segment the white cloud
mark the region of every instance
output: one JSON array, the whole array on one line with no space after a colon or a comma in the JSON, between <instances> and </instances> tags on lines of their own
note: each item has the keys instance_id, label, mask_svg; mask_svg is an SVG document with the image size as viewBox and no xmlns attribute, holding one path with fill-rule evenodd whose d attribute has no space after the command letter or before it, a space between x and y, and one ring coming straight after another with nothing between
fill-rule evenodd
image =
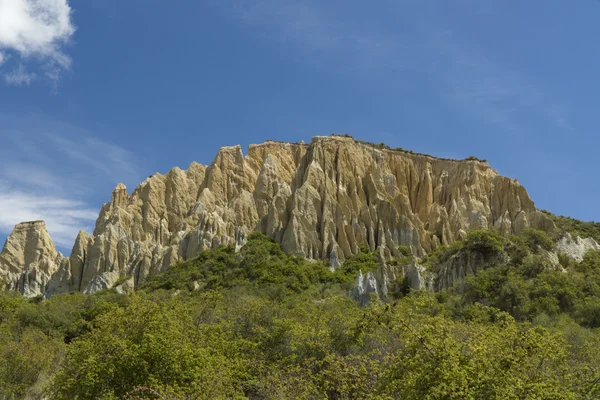
<instances>
[{"instance_id":1,"label":"white cloud","mask_svg":"<svg viewBox=\"0 0 600 400\"><path fill-rule=\"evenodd\" d=\"M133 158L132 153L114 144L108 143L93 137L85 137L70 138L66 136L54 133L46 133L45 136L56 145L57 150L76 162L85 167L108 175L113 175L118 172L124 178L129 178L137 174L135 166L130 162ZM101 157L97 156L101 153Z\"/></svg>"},{"instance_id":2,"label":"white cloud","mask_svg":"<svg viewBox=\"0 0 600 400\"><path fill-rule=\"evenodd\" d=\"M12 72L6 73L4 75L4 79L7 84L16 85L28 85L36 78L36 74L26 72L21 63L17 68L13 69Z\"/></svg>"},{"instance_id":3,"label":"white cloud","mask_svg":"<svg viewBox=\"0 0 600 400\"><path fill-rule=\"evenodd\" d=\"M76 31L71 20L71 9L67 0L0 0L0 61L6 61L6 55L12 53L18 56L20 62L36 59L46 65L57 67L61 69L69 69L71 65L71 59L62 49ZM23 70L21 76L28 76Z\"/></svg>"},{"instance_id":4,"label":"white cloud","mask_svg":"<svg viewBox=\"0 0 600 400\"><path fill-rule=\"evenodd\" d=\"M121 181L131 185L136 184L141 180L136 168L137 158L129 151L113 143L98 139L89 132L75 126L36 116L21 118L0 114L0 129L3 143L0 152L0 236L8 235L17 223L32 220L45 220L52 239L65 252L69 252L79 230L83 229L90 232L98 215L101 203L109 201L112 188Z\"/></svg>"},{"instance_id":5,"label":"white cloud","mask_svg":"<svg viewBox=\"0 0 600 400\"><path fill-rule=\"evenodd\" d=\"M42 194L38 191L32 191L24 192L0 186L0 232L9 233L17 223L25 221L45 220L52 238L57 245L67 249L70 249L79 230L91 227L99 212L91 208L83 202L70 200L62 197L56 197L46 194Z\"/></svg>"}]
</instances>

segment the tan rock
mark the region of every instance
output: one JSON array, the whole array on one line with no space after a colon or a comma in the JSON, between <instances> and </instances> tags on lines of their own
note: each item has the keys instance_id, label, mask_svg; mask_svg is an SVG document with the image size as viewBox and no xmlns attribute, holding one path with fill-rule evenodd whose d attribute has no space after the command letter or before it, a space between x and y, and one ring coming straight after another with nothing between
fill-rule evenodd
<instances>
[{"instance_id":1,"label":"tan rock","mask_svg":"<svg viewBox=\"0 0 600 400\"><path fill-rule=\"evenodd\" d=\"M380 148L355 141L351 138L319 136L307 144L271 142L250 146L245 157L240 146L223 147L208 168L194 162L186 171L176 167L164 175L156 173L144 181L129 195L124 185L117 185L110 201L102 207L92 236L79 235L69 260L43 267L54 272L60 270L53 287L74 290L107 286L123 276L132 276L136 288L149 276L164 270L174 263L194 257L204 249L222 245L242 246L249 232L258 230L281 243L285 251L311 258L329 259L334 267L364 246L381 254L383 258L398 255L398 245L409 246L415 256L420 256L440 245L448 245L461 238L471 229L497 227L504 233L518 233L530 226L546 230L554 230L554 224L543 214L537 211L526 190L515 181L498 175L487 163L473 160L457 161ZM13 255L10 247L1 270L19 274L25 269L26 261ZM19 236L18 243L29 243L27 238ZM50 252L47 259L55 259L57 254Z\"/></svg>"},{"instance_id":2,"label":"tan rock","mask_svg":"<svg viewBox=\"0 0 600 400\"><path fill-rule=\"evenodd\" d=\"M28 297L44 294L52 277L59 269L64 259L62 255L57 250L46 229L46 225L42 220L19 223L8 237L0 254L0 278L3 282L6 289L18 291Z\"/></svg>"}]
</instances>

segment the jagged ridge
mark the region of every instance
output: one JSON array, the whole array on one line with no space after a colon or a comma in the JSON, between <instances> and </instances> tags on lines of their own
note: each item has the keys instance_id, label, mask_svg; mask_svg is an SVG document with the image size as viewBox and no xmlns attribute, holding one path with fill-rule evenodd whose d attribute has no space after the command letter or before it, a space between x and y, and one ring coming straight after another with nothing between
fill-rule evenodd
<instances>
[{"instance_id":1,"label":"jagged ridge","mask_svg":"<svg viewBox=\"0 0 600 400\"><path fill-rule=\"evenodd\" d=\"M124 185L117 185L110 201L102 207L93 235L79 234L70 258L61 258L50 282L41 282L28 290L28 294L80 290L91 292L110 286L121 276L133 275L135 285L175 263L195 256L204 249L226 244L241 247L250 231L258 230L280 243L286 252L313 258L329 259L334 268L363 246L380 251L382 257L398 256L398 245L409 246L414 255L420 256L442 245L449 245L472 229L495 227L506 233L518 233L530 226L548 231L555 229L549 217L538 211L524 188L514 180L500 176L485 162L474 159L460 161L443 159L365 144L348 137L314 137L310 144L271 142L250 146L245 157L240 146L223 147L208 168L193 162L186 171L175 167L165 175L155 174L144 181L129 195ZM9 287L15 289L20 276L32 268L18 258L0 258L0 269Z\"/></svg>"}]
</instances>

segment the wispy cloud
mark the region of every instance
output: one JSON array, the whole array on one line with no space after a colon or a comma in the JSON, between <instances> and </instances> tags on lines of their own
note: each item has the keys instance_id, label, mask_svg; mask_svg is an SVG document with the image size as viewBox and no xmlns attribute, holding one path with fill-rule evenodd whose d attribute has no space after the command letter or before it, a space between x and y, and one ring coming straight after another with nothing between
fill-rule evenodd
<instances>
[{"instance_id":1,"label":"wispy cloud","mask_svg":"<svg viewBox=\"0 0 600 400\"><path fill-rule=\"evenodd\" d=\"M449 103L471 117L481 119L502 126L505 130L515 133L522 133L520 118L525 113L557 128L568 128L567 117L564 107L534 78L499 60L491 61L487 54L475 51L457 37L452 29L440 30L444 23L437 20L421 24L418 29L422 42L435 58L435 62L431 64L430 74L441 82L444 90L442 94Z\"/></svg>"},{"instance_id":2,"label":"wispy cloud","mask_svg":"<svg viewBox=\"0 0 600 400\"><path fill-rule=\"evenodd\" d=\"M105 142L93 137L77 137L76 139L67 137L53 133L45 133L46 138L53 142L59 151L68 157L82 165L92 170L99 171L107 175L111 175L118 171L124 177L136 176L137 172L131 161L133 157L132 153L119 146ZM99 152L102 156L98 157Z\"/></svg>"},{"instance_id":3,"label":"wispy cloud","mask_svg":"<svg viewBox=\"0 0 600 400\"><path fill-rule=\"evenodd\" d=\"M4 79L7 84L16 85L28 85L34 80L36 76L32 73L28 73L24 68L22 64L20 64L10 72L4 73Z\"/></svg>"},{"instance_id":4,"label":"wispy cloud","mask_svg":"<svg viewBox=\"0 0 600 400\"><path fill-rule=\"evenodd\" d=\"M13 189L9 186L5 187L0 186L0 232L9 233L17 223L22 221L45 220L52 238L58 246L68 249L73 245L75 236L80 229L89 228L92 223L99 213L83 202L69 200L62 197L57 197L37 191L21 191Z\"/></svg>"},{"instance_id":5,"label":"wispy cloud","mask_svg":"<svg viewBox=\"0 0 600 400\"><path fill-rule=\"evenodd\" d=\"M468 116L496 124L509 131L520 131L519 114L528 113L557 128L569 127L565 108L535 78L520 71L512 65L490 57L490 53L474 47L457 33L463 21L458 21L447 15L448 4L445 0L411 1L381 0L367 4L363 2L334 0L326 2L311 0L220 0L214 4L236 19L253 28L257 34L268 40L280 43L281 51L301 62L319 66L336 73L343 72L355 73L358 78L381 79L391 85L401 85L402 81L424 76L439 87L438 97ZM452 3L452 9L459 9L463 19L479 19L492 17L499 3L489 0L457 0Z\"/></svg>"},{"instance_id":6,"label":"wispy cloud","mask_svg":"<svg viewBox=\"0 0 600 400\"><path fill-rule=\"evenodd\" d=\"M76 126L54 121L38 116L19 118L0 114L0 133L3 143L0 153L1 164L0 169L0 235L7 235L17 223L30 220L45 220L53 240L66 251L70 250L78 231L82 229L91 231L101 203L108 200L111 188L120 180L130 184L139 182L139 175L136 168L137 159L131 152L115 144L98 139L91 133Z\"/></svg>"},{"instance_id":7,"label":"wispy cloud","mask_svg":"<svg viewBox=\"0 0 600 400\"><path fill-rule=\"evenodd\" d=\"M385 68L394 69L404 67L406 59L397 56L403 52L405 44L394 37L383 32L375 25L361 18L355 19L345 18L352 14L350 3L338 0L323 2L304 0L293 1L289 0L224 0L215 2L215 6L230 12L234 18L257 29L258 34L268 39L279 42L284 50L291 50L286 54L292 57L297 54L304 62L324 66L335 66L337 71L360 71Z\"/></svg>"},{"instance_id":8,"label":"wispy cloud","mask_svg":"<svg viewBox=\"0 0 600 400\"><path fill-rule=\"evenodd\" d=\"M26 71L23 65L26 63L34 68L33 61L40 63L43 70L48 71L55 71L53 74L43 74L47 77L54 80L58 79L57 71L69 69L71 65L71 58L64 52L64 46L68 43L75 31L71 18L71 9L67 0L1 0L0 5L0 64L18 63L18 73L0 70L5 77L5 82L11 84L21 84L31 82L33 74Z\"/></svg>"}]
</instances>

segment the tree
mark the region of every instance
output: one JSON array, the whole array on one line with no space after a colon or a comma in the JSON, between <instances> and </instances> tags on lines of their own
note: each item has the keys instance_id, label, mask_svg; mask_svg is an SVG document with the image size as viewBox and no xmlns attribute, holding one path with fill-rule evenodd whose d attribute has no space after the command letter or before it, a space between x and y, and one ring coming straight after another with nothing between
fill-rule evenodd
<instances>
[{"instance_id":1,"label":"tree","mask_svg":"<svg viewBox=\"0 0 600 400\"><path fill-rule=\"evenodd\" d=\"M199 393L205 398L241 395L236 379L236 363L240 362L235 349L235 343L229 341L219 333L194 326L190 310L180 302L172 301L157 303L137 296L129 307L115 309L97 319L91 332L75 339L68 349L65 365L54 378L50 393L54 399L104 399L120 398L133 391L143 388L179 395Z\"/></svg>"}]
</instances>

